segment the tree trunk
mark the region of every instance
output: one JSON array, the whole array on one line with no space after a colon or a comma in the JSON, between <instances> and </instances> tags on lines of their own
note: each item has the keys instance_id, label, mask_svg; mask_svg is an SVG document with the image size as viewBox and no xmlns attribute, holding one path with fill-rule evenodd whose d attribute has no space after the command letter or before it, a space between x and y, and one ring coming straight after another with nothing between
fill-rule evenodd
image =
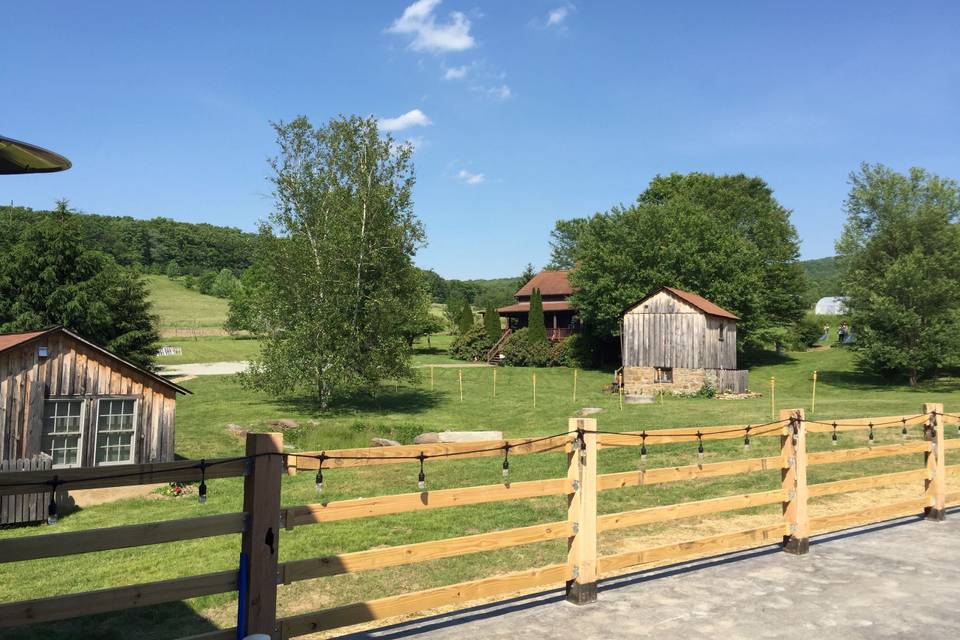
<instances>
[{"instance_id":1,"label":"tree trunk","mask_svg":"<svg viewBox=\"0 0 960 640\"><path fill-rule=\"evenodd\" d=\"M909 384L911 388L916 388L918 384L918 373L916 368L912 368L908 370Z\"/></svg>"}]
</instances>

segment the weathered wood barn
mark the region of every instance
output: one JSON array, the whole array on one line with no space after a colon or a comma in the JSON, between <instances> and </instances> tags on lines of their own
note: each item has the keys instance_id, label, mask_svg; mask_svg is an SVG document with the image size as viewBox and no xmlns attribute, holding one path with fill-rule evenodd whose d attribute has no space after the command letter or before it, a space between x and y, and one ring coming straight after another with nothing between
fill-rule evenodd
<instances>
[{"instance_id":1,"label":"weathered wood barn","mask_svg":"<svg viewBox=\"0 0 960 640\"><path fill-rule=\"evenodd\" d=\"M741 393L747 390L748 372L737 368L736 334L738 317L701 296L670 287L663 287L629 307L623 315L621 335L625 393L650 396L661 391L695 393L707 382L719 391Z\"/></svg>"},{"instance_id":2,"label":"weathered wood barn","mask_svg":"<svg viewBox=\"0 0 960 640\"><path fill-rule=\"evenodd\" d=\"M0 460L30 459L42 452L52 456L53 468L170 461L174 460L176 394L191 393L162 377L133 365L61 326L38 331L0 335Z\"/></svg>"}]
</instances>

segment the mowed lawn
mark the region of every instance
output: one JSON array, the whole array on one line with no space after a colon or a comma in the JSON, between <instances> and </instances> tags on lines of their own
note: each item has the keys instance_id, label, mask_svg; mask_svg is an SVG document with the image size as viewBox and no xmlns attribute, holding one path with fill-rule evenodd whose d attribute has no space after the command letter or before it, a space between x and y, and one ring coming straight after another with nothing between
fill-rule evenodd
<instances>
[{"instance_id":1,"label":"mowed lawn","mask_svg":"<svg viewBox=\"0 0 960 640\"><path fill-rule=\"evenodd\" d=\"M178 400L177 450L189 458L242 454L243 442L224 428L231 422L256 431L270 431L270 420L292 418L300 426L285 433L285 441L297 450L363 446L376 434L407 441L422 431L450 429L499 429L510 437L544 435L567 430L567 419L580 407L599 407L598 427L609 431L770 421L769 377L776 376L776 407L810 408L811 372L819 370L816 419L919 413L921 402L943 402L948 411L960 412L960 383L947 379L918 390L884 384L852 372L850 354L842 349L793 354L751 369L751 386L764 397L739 401L666 398L662 404L618 406L617 396L602 392L612 375L602 372L578 372L577 399L573 399L573 371L566 369L537 370L536 407L533 403L533 369L497 369L496 399L493 395L493 368L435 368L432 391L428 368L416 385L388 383L321 413L308 398L279 400L239 388L232 377L196 378L185 383L195 394ZM0 602L31 598L236 568L239 536L223 537L56 559L0 565ZM281 561L470 534L565 519L566 503L562 496L299 527L281 534ZM358 574L313 580L280 587L281 614L291 614L563 561L566 544L556 541ZM235 598L223 595L49 625L36 625L0 634L4 638L102 637L170 638L234 624ZM199 506L194 495L181 498L148 497L92 507L64 518L55 528L39 527L1 531L0 537L23 536L238 511L242 504L241 480L212 480L207 505ZM776 488L780 473L774 472L604 492L598 505L601 513ZM773 522L780 517L778 505L716 517L639 527L603 534L602 553L714 533L726 527L743 528ZM324 501L416 491L416 464L327 471ZM434 489L500 483L499 459L426 462L428 488ZM811 483L920 466L920 455L811 468ZM564 476L563 453L514 457L511 462L512 481ZM778 438L755 438L750 452L744 452L740 441L706 442L707 462L775 454ZM318 501L312 473L303 473L282 479L284 506ZM695 444L650 447L649 467L696 463ZM631 447L604 450L599 457L601 473L637 469L639 451ZM866 446L866 433L842 434L839 447ZM845 508L847 496L818 499L816 508ZM899 429L878 430L878 442L901 442ZM811 437L811 450L831 449L828 436ZM919 438L919 429L912 427L909 438ZM460 373L463 377L463 402L460 398ZM951 451L950 462L960 461Z\"/></svg>"},{"instance_id":2,"label":"mowed lawn","mask_svg":"<svg viewBox=\"0 0 960 640\"><path fill-rule=\"evenodd\" d=\"M226 320L229 304L227 300L203 294L198 291L187 288L180 282L161 275L146 275L150 299L153 306L153 312L159 316L161 331L178 328L188 329L205 328L221 328Z\"/></svg>"}]
</instances>

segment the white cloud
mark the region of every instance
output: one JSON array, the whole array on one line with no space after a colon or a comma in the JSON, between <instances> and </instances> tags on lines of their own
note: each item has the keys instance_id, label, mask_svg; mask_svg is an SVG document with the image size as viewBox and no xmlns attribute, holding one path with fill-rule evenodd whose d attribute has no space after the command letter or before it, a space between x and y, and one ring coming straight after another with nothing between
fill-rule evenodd
<instances>
[{"instance_id":1,"label":"white cloud","mask_svg":"<svg viewBox=\"0 0 960 640\"><path fill-rule=\"evenodd\" d=\"M475 42L470 33L471 23L464 13L455 11L450 13L448 22L438 25L434 10L442 0L418 0L406 8L401 16L387 30L388 32L414 36L409 48L418 51L427 51L435 53L466 50L474 47Z\"/></svg>"},{"instance_id":2,"label":"white cloud","mask_svg":"<svg viewBox=\"0 0 960 640\"><path fill-rule=\"evenodd\" d=\"M548 13L546 24L547 27L560 26L569 15L569 10L567 6L563 6L552 10Z\"/></svg>"},{"instance_id":3,"label":"white cloud","mask_svg":"<svg viewBox=\"0 0 960 640\"><path fill-rule=\"evenodd\" d=\"M497 100L504 101L512 97L512 92L510 88L507 84L501 84L500 86L487 88L486 91L487 95Z\"/></svg>"},{"instance_id":4,"label":"white cloud","mask_svg":"<svg viewBox=\"0 0 960 640\"><path fill-rule=\"evenodd\" d=\"M459 80L465 78L469 69L468 65L457 67L445 68L444 75L444 80Z\"/></svg>"},{"instance_id":5,"label":"white cloud","mask_svg":"<svg viewBox=\"0 0 960 640\"><path fill-rule=\"evenodd\" d=\"M378 121L378 125L381 130L389 132L399 131L414 126L426 126L433 123L420 109L414 109L394 118L383 118Z\"/></svg>"},{"instance_id":6,"label":"white cloud","mask_svg":"<svg viewBox=\"0 0 960 640\"><path fill-rule=\"evenodd\" d=\"M486 179L485 175L481 173L472 173L464 169L462 169L458 172L457 177L468 185L475 186L483 183Z\"/></svg>"}]
</instances>

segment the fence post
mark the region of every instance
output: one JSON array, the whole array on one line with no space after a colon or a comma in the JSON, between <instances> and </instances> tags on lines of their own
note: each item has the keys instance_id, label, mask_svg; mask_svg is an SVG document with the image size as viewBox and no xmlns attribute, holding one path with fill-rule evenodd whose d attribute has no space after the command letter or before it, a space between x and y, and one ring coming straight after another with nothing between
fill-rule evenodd
<instances>
[{"instance_id":1,"label":"fence post","mask_svg":"<svg viewBox=\"0 0 960 640\"><path fill-rule=\"evenodd\" d=\"M788 465L782 469L782 486L786 499L783 505L783 516L788 529L788 534L784 536L784 552L799 555L806 554L809 550L809 525L807 471L806 436L804 409L787 409L780 411L780 420L789 420L786 434L781 436L781 453Z\"/></svg>"},{"instance_id":2,"label":"fence post","mask_svg":"<svg viewBox=\"0 0 960 640\"><path fill-rule=\"evenodd\" d=\"M568 540L568 570L572 578L567 583L567 601L580 605L597 601L597 518L596 509L597 487L597 421L593 419L569 419L569 430L579 430L573 442L568 447L568 478L573 482L574 492L568 495L568 520L573 524L573 534Z\"/></svg>"},{"instance_id":3,"label":"fence post","mask_svg":"<svg viewBox=\"0 0 960 640\"><path fill-rule=\"evenodd\" d=\"M925 453L925 461L928 477L925 481L925 495L931 500L931 504L923 510L925 518L930 520L941 521L945 519L945 494L946 488L945 471L944 420L942 415L944 407L942 403L925 403L922 408L923 412L929 415L928 421L924 428L924 438L931 442L931 451Z\"/></svg>"},{"instance_id":4,"label":"fence post","mask_svg":"<svg viewBox=\"0 0 960 640\"><path fill-rule=\"evenodd\" d=\"M261 455L250 460L249 472L244 481L244 511L247 515L246 527L242 535L241 550L248 560L248 587L245 601L237 604L245 611L246 634L266 634L275 640L280 638L276 623L276 601L277 597L279 544L282 459L280 455ZM255 456L259 454L283 452L283 436L278 433L249 433L246 440L246 456Z\"/></svg>"}]
</instances>

